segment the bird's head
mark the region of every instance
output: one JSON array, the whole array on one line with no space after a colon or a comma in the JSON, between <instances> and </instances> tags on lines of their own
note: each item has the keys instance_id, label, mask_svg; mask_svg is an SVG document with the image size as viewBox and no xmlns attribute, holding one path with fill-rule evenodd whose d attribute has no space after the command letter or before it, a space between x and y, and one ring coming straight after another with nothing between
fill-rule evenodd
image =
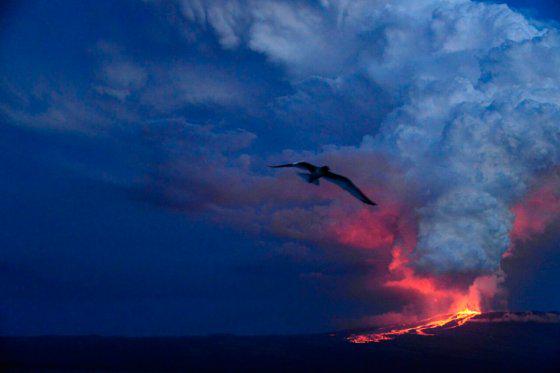
<instances>
[{"instance_id":1,"label":"bird's head","mask_svg":"<svg viewBox=\"0 0 560 373\"><path fill-rule=\"evenodd\" d=\"M331 169L327 166L324 166L320 167L321 172L327 172Z\"/></svg>"}]
</instances>

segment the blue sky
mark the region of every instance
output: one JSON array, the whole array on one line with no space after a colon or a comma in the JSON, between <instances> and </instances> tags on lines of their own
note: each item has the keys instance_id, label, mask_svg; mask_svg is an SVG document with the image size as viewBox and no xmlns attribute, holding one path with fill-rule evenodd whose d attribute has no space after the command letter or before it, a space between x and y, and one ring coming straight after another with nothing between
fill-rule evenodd
<instances>
[{"instance_id":1,"label":"blue sky","mask_svg":"<svg viewBox=\"0 0 560 373\"><path fill-rule=\"evenodd\" d=\"M513 10L490 3L444 6L442 1L406 2L401 9L382 10L367 0L346 11L343 2L248 2L70 1L15 1L2 6L0 39L0 248L0 332L4 334L75 334L174 335L220 333L308 333L348 326L374 315L403 310L410 301L410 294L384 288L379 282L388 275L389 250L378 248L373 228L347 242L331 231L361 213L362 206L333 188L305 189L290 172L275 174L266 169L266 164L303 159L327 163L350 175L385 204L400 208L374 215L392 230L408 218L418 221L418 244L413 258L419 271L463 279L505 270L507 294L510 309L560 310L560 266L554 222L530 240L516 244L518 255L500 264L501 255L509 248L514 216L510 212L560 161L556 151L560 105L555 62L560 61L560 44L555 22L560 18L560 6L554 1L510 1Z\"/></svg>"}]
</instances>

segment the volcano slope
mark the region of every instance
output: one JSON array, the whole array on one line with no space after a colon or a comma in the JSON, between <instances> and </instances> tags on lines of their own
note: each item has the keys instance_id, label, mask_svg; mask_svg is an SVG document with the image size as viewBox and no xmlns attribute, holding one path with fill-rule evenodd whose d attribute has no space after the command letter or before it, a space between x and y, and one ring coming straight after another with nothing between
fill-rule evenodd
<instances>
[{"instance_id":1,"label":"volcano slope","mask_svg":"<svg viewBox=\"0 0 560 373\"><path fill-rule=\"evenodd\" d=\"M513 313L492 312L476 316L460 327L430 329L430 335L405 334L383 342L358 344L349 342L349 337L358 333L371 333L371 329L325 334L289 336L247 336L217 335L201 337L154 337L144 338L80 336L0 337L0 367L6 370L20 371L39 370L185 371L252 371L256 370L283 371L290 370L353 371L438 370L468 371L474 369L485 371L504 369L515 371L557 371L560 367L560 314L531 312Z\"/></svg>"}]
</instances>

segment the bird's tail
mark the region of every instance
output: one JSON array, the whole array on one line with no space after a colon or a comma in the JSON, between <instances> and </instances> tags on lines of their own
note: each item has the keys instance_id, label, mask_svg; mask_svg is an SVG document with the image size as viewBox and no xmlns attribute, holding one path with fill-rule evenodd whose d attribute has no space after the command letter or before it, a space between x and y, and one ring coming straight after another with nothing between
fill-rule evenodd
<instances>
[{"instance_id":1,"label":"bird's tail","mask_svg":"<svg viewBox=\"0 0 560 373\"><path fill-rule=\"evenodd\" d=\"M313 178L311 174L305 173L298 173L299 176L307 182L315 185L319 185L319 179L317 178Z\"/></svg>"}]
</instances>

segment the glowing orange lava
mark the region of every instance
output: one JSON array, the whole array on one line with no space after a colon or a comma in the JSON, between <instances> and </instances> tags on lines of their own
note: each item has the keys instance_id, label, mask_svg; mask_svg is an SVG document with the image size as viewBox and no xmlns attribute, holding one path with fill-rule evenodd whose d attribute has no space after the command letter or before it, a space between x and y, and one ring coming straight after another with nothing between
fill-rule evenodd
<instances>
[{"instance_id":1,"label":"glowing orange lava","mask_svg":"<svg viewBox=\"0 0 560 373\"><path fill-rule=\"evenodd\" d=\"M390 273L395 277L385 282L384 286L409 292L415 299L417 308L410 308L404 312L384 314L374 317L375 321L387 325L399 325L380 329L373 333L366 333L353 335L347 338L351 343L367 343L391 340L400 335L411 334L426 336L432 335L437 330L456 328L463 325L473 318L481 313L482 298L493 297L498 291L499 277L495 275L480 276L466 289L458 287L452 287L444 282L438 281L436 277L416 274L413 269L408 266L409 262L408 252L401 247L395 247L392 252L392 260L389 266ZM416 315L438 315L424 318L418 321ZM389 322L395 316L401 318L401 321Z\"/></svg>"},{"instance_id":2,"label":"glowing orange lava","mask_svg":"<svg viewBox=\"0 0 560 373\"><path fill-rule=\"evenodd\" d=\"M472 318L480 314L481 312L466 308L454 314L436 317L422 321L420 324L411 326L404 326L395 328L385 331L381 330L375 333L359 334L348 337L348 340L353 343L376 343L393 339L397 336L407 334L413 334L425 336L430 336L435 334L430 333L439 328L446 329L452 329L463 325L469 321Z\"/></svg>"},{"instance_id":3,"label":"glowing orange lava","mask_svg":"<svg viewBox=\"0 0 560 373\"><path fill-rule=\"evenodd\" d=\"M465 277L461 278L426 272L417 272L412 259L418 236L418 228L414 216L402 215L399 205L373 213L369 210L355 215L356 219L347 219L332 229L340 243L364 249L375 250L390 250L391 257L386 274L372 278L376 286L380 285L396 293L406 301L401 310L370 316L360 321L382 327L373 332L356 334L346 338L352 343L365 343L387 341L401 335L411 334L428 336L433 335L437 330L457 328L493 305L487 302L500 293L503 277L500 271L492 274L481 275L472 279Z\"/></svg>"}]
</instances>

